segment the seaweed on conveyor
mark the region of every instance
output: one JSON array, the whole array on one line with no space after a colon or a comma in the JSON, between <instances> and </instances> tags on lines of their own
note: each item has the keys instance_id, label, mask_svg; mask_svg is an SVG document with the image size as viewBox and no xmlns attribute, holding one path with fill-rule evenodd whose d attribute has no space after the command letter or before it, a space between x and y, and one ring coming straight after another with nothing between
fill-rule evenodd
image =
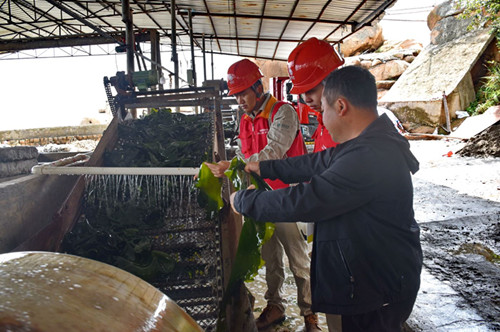
<instances>
[{"instance_id":1,"label":"seaweed on conveyor","mask_svg":"<svg viewBox=\"0 0 500 332\"><path fill-rule=\"evenodd\" d=\"M156 111L142 119L125 121L117 126L119 139L113 150L104 154L104 166L125 167L196 167L208 159L212 152L212 144L206 144L212 141L212 117L210 113L198 115L185 115L181 113L172 113L166 110Z\"/></svg>"},{"instance_id":2,"label":"seaweed on conveyor","mask_svg":"<svg viewBox=\"0 0 500 332\"><path fill-rule=\"evenodd\" d=\"M158 250L160 234L164 237L170 224L180 222L181 218L170 222L165 209L176 210L188 209L185 202L181 202L181 197L175 197L176 193L184 192L184 196L189 195L192 190L188 181L182 180L171 183L169 178L158 177L153 180L145 177L136 183L119 176L110 175L104 180L91 186L87 182L87 190L83 214L73 228L63 239L62 251L104 262L121 268L151 282L159 276L173 272L174 268L181 269L180 254ZM110 167L196 167L208 158L212 152L212 118L210 114L188 116L180 113L172 113L166 110L159 110L139 120L125 121L118 126L118 140L113 150L104 154L104 165ZM193 275L200 267L182 267L182 273ZM162 202L162 191L169 192L171 196L168 202ZM184 188L172 188L180 185ZM159 197L150 198L155 195ZM197 218L190 216L186 218Z\"/></svg>"}]
</instances>

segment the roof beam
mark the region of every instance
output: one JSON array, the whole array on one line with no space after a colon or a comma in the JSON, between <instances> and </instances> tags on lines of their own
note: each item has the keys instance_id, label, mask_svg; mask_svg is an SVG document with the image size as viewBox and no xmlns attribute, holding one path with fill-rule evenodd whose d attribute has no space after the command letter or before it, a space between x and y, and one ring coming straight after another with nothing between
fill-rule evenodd
<instances>
[{"instance_id":1,"label":"roof beam","mask_svg":"<svg viewBox=\"0 0 500 332\"><path fill-rule=\"evenodd\" d=\"M363 1L358 4L358 5L351 13L346 19L345 21L349 21L360 9L367 1L368 0L363 0ZM343 24L338 26L323 39L326 39L333 34L339 29L344 26L345 26L343 22ZM352 28L354 25L350 27ZM353 32L352 30L351 32Z\"/></svg>"},{"instance_id":2,"label":"roof beam","mask_svg":"<svg viewBox=\"0 0 500 332\"><path fill-rule=\"evenodd\" d=\"M239 48L238 31L238 29L236 17L234 19L235 33L236 45L238 55L240 53ZM237 1L233 0L233 12L236 16L236 2Z\"/></svg>"},{"instance_id":3,"label":"roof beam","mask_svg":"<svg viewBox=\"0 0 500 332\"><path fill-rule=\"evenodd\" d=\"M119 1L114 5L113 5L106 0L98 0L97 2L102 6L104 11L107 7L113 8L112 9L115 14L110 16L115 17L120 17L120 19L121 19L123 15L121 11L119 11L116 9L116 5L120 5L121 8L121 0L117 0ZM103 18L109 16L103 15L100 16L102 22L103 21L106 22L107 25L110 26L112 26L104 20ZM134 28L138 30L140 29L134 22L133 24Z\"/></svg>"},{"instance_id":4,"label":"roof beam","mask_svg":"<svg viewBox=\"0 0 500 332\"><path fill-rule=\"evenodd\" d=\"M323 14L326 9L332 1L333 0L328 0L323 7L317 16L317 20L319 20ZM304 33L301 38L302 39L306 38L305 37L314 26L317 23L315 22L310 25L310 26Z\"/></svg>"},{"instance_id":5,"label":"roof beam","mask_svg":"<svg viewBox=\"0 0 500 332\"><path fill-rule=\"evenodd\" d=\"M296 0L291 11L289 16L282 30L275 48L272 58L274 60L276 54L281 40L283 35L286 30L289 23L290 23L290 19L291 19L295 12L295 10L298 4L299 0Z\"/></svg>"},{"instance_id":6,"label":"roof beam","mask_svg":"<svg viewBox=\"0 0 500 332\"><path fill-rule=\"evenodd\" d=\"M50 9L44 12L35 6L28 2L24 0L12 0L15 4L29 16L31 16L29 14L25 12L22 8L23 7L30 10L35 14L33 18L34 22L38 22L40 20L36 19L36 14L40 14L40 17L45 17L51 22L60 27L63 26L62 21L52 15L49 14ZM75 33L79 33L81 32L77 29L76 29L69 25L64 25L64 28L68 30L68 31L71 30Z\"/></svg>"},{"instance_id":7,"label":"roof beam","mask_svg":"<svg viewBox=\"0 0 500 332\"><path fill-rule=\"evenodd\" d=\"M188 17L190 13L185 10L181 9L177 6L177 10L176 10L179 15L175 17L181 17L184 24L178 19L177 20L177 21L186 35L190 35L190 32L191 28L189 23L185 21L187 20L185 18L186 14ZM194 42L198 48L202 49L202 47L198 41L196 40L194 40ZM177 33L177 35L182 35L179 33Z\"/></svg>"},{"instance_id":8,"label":"roof beam","mask_svg":"<svg viewBox=\"0 0 500 332\"><path fill-rule=\"evenodd\" d=\"M53 33L49 31L44 29L44 28L36 26L36 25L30 22L25 21L16 16L11 13L9 15L10 19L13 19L19 22L14 22L17 24L19 24L19 23L28 25L34 28L34 30L36 30L43 31L49 35ZM30 32L37 35L41 37L42 35L39 31L38 33L32 30ZM7 29L7 25L9 24L0 24L0 27ZM6 14L4 11L0 10L0 13ZM8 29L9 31L13 31L12 29Z\"/></svg>"},{"instance_id":9,"label":"roof beam","mask_svg":"<svg viewBox=\"0 0 500 332\"><path fill-rule=\"evenodd\" d=\"M380 14L384 12L390 5L396 1L397 0L387 0L382 4L375 10L370 13L364 20L353 27L354 31L356 31L367 25L370 25L374 20L380 16Z\"/></svg>"},{"instance_id":10,"label":"roof beam","mask_svg":"<svg viewBox=\"0 0 500 332\"><path fill-rule=\"evenodd\" d=\"M24 37L26 38L30 38L23 33L24 32L19 32L12 29L7 26L4 26L0 25L0 27L1 27L6 30L11 31L14 36L19 35Z\"/></svg>"},{"instance_id":11,"label":"roof beam","mask_svg":"<svg viewBox=\"0 0 500 332\"><path fill-rule=\"evenodd\" d=\"M142 4L141 4L136 0L134 0L134 2L149 18L149 19L159 28L157 29L163 31L167 36L167 31L163 28L162 27L151 15Z\"/></svg>"},{"instance_id":12,"label":"roof beam","mask_svg":"<svg viewBox=\"0 0 500 332\"><path fill-rule=\"evenodd\" d=\"M304 41L303 39L288 39L270 38L248 37L241 37L240 35L239 40L242 41L250 41L271 42L289 42L300 43ZM218 36L216 37L220 40L234 40L234 37L228 36ZM197 38L202 38L203 34L197 33L198 34L194 34L196 39ZM214 36L209 35L205 34L205 38L214 38Z\"/></svg>"},{"instance_id":13,"label":"roof beam","mask_svg":"<svg viewBox=\"0 0 500 332\"><path fill-rule=\"evenodd\" d=\"M119 30L117 28L112 26L106 21L102 18L100 17L95 13L88 9L88 6L86 7L82 6L84 5L79 2L76 2L76 6L77 5L81 8L86 10L86 11L92 15L92 18L94 18L102 22L106 25L111 29L117 31ZM86 4L88 5L88 3Z\"/></svg>"},{"instance_id":14,"label":"roof beam","mask_svg":"<svg viewBox=\"0 0 500 332\"><path fill-rule=\"evenodd\" d=\"M87 20L79 16L78 14L67 8L57 1L53 0L45 0L70 16L92 29L96 32L100 34L102 36L114 41L119 44L121 45L125 44L120 40L116 40L113 36L108 33Z\"/></svg>"},{"instance_id":15,"label":"roof beam","mask_svg":"<svg viewBox=\"0 0 500 332\"><path fill-rule=\"evenodd\" d=\"M208 12L207 13L197 12L193 12L194 17L195 16L223 17L236 18L243 18L261 20L261 19L270 20L278 20L282 21L284 20L292 22L306 22L315 23L338 24L342 24L353 25L358 22L350 22L334 20L327 20L312 18L294 17L272 16L265 16L245 14L216 13L212 13Z\"/></svg>"},{"instance_id":16,"label":"roof beam","mask_svg":"<svg viewBox=\"0 0 500 332\"><path fill-rule=\"evenodd\" d=\"M258 50L259 44L259 39L260 39L263 22L263 21L262 17L264 16L266 7L267 5L267 0L264 0L263 7L261 13L261 18L259 23L259 27L257 37L257 39L255 51L255 57L257 57Z\"/></svg>"},{"instance_id":17,"label":"roof beam","mask_svg":"<svg viewBox=\"0 0 500 332\"><path fill-rule=\"evenodd\" d=\"M203 0L206 10L206 12L204 16L208 16L210 20L212 28L214 32L214 36L215 36L218 47L221 52L222 50L220 44L215 26L212 17L215 15L211 13L210 12L207 2L206 0ZM213 49L212 47L212 51L213 53ZM198 13L195 14L198 15Z\"/></svg>"},{"instance_id":18,"label":"roof beam","mask_svg":"<svg viewBox=\"0 0 500 332\"><path fill-rule=\"evenodd\" d=\"M46 48L54 48L69 47L93 45L109 44L114 43L108 37L104 37L98 34L82 34L80 35L74 35L67 37L53 37L16 40L0 41L0 51L10 51L12 52L24 50ZM135 36L137 41L146 41L150 40L150 34L146 33ZM114 39L124 39L124 32L111 33Z\"/></svg>"}]
</instances>

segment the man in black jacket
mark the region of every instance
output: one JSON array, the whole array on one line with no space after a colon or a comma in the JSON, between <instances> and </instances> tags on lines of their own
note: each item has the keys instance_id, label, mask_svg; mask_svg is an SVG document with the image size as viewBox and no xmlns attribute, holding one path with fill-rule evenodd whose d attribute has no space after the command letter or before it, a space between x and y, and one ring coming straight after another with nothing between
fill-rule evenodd
<instances>
[{"instance_id":1,"label":"man in black jacket","mask_svg":"<svg viewBox=\"0 0 500 332\"><path fill-rule=\"evenodd\" d=\"M377 92L374 77L364 68L348 66L330 73L323 91L324 123L334 141L341 143L335 148L312 154L281 160L248 163L245 170L255 172L265 178L279 179L287 183L302 183L296 186L273 191L248 190L237 192L230 197L235 211L261 221L284 222L302 221L315 223L313 254L311 265L312 311L325 313L330 330L334 327L334 315L341 315L342 331L399 331L411 312L419 289L422 255L419 237L419 228L414 218L411 173L418 171L418 162L409 149L409 142L398 133L386 115L377 116Z\"/></svg>"}]
</instances>

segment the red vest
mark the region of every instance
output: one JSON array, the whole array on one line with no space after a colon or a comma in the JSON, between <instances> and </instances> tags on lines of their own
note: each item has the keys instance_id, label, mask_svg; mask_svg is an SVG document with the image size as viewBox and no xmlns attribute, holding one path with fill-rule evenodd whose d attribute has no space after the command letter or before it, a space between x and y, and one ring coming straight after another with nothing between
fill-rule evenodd
<instances>
[{"instance_id":1,"label":"red vest","mask_svg":"<svg viewBox=\"0 0 500 332\"><path fill-rule=\"evenodd\" d=\"M317 116L319 113L311 108L306 104L299 102L298 102L295 108L296 108L299 118L299 122L302 124L309 124L309 114L312 114Z\"/></svg>"},{"instance_id":2,"label":"red vest","mask_svg":"<svg viewBox=\"0 0 500 332\"><path fill-rule=\"evenodd\" d=\"M245 114L241 117L239 132L239 137L241 144L241 150L245 157L248 158L252 155L261 151L267 144L267 136L270 126L269 116L271 115L271 122L272 122L277 111L285 102L279 101L279 103L275 97L271 96L265 106L264 109L253 118ZM299 156L305 154L307 151L304 144L302 135L299 129L293 142L286 154L289 157ZM289 186L278 180L268 180L264 180L274 189L284 188Z\"/></svg>"},{"instance_id":3,"label":"red vest","mask_svg":"<svg viewBox=\"0 0 500 332\"><path fill-rule=\"evenodd\" d=\"M334 142L325 126L324 126L321 113L318 113L317 117L318 121L318 126L312 137L315 141L313 152L316 152L325 150L331 147L335 147L338 143Z\"/></svg>"}]
</instances>

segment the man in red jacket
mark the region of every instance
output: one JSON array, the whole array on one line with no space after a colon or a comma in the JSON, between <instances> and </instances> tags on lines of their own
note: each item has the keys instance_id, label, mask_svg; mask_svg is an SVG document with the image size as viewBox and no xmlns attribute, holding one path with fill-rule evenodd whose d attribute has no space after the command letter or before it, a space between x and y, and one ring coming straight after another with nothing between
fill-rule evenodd
<instances>
[{"instance_id":1,"label":"man in red jacket","mask_svg":"<svg viewBox=\"0 0 500 332\"><path fill-rule=\"evenodd\" d=\"M296 47L290 54L288 58L288 70L293 87L289 93L301 95L306 104L319 113L317 117L319 124L313 136L315 143L313 152L318 152L337 145L332 139L324 125L322 119L321 97L323 91L324 81L328 74L343 64L344 60L340 57L332 46L327 42L313 37Z\"/></svg>"},{"instance_id":2,"label":"man in red jacket","mask_svg":"<svg viewBox=\"0 0 500 332\"><path fill-rule=\"evenodd\" d=\"M240 107L245 112L240 121L239 132L239 148L235 152L247 162L280 159L306 154L306 150L300 130L298 116L293 106L285 102L279 101L269 93L264 93L261 80L263 76L256 64L245 59L232 64L228 70L228 81L229 95L234 95ZM285 311L282 287L285 277L284 254L286 253L297 287L297 303L300 309L300 314L305 317L305 332L321 331L318 326L318 318L311 310L311 295L309 270L310 259L307 253L307 244L295 223L276 224L273 237L262 246L262 257L265 262L267 289L265 295L267 306L256 321L257 329L264 329L285 319ZM216 164L206 163L216 177L222 177L229 166L229 161L221 161ZM285 188L289 186L278 180L266 180L273 189Z\"/></svg>"}]
</instances>

